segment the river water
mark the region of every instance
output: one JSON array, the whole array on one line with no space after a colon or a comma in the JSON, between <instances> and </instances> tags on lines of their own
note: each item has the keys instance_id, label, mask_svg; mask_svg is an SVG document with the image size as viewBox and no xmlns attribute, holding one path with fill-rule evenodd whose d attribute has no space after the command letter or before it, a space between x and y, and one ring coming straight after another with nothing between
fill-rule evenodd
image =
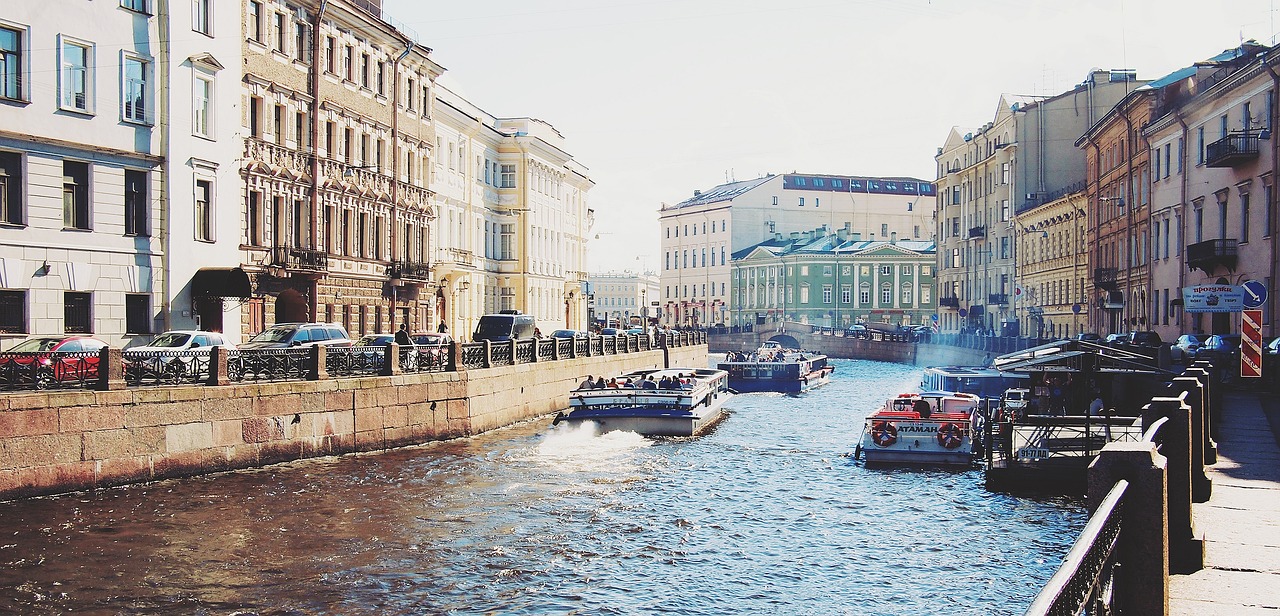
<instances>
[{"instance_id":1,"label":"river water","mask_svg":"<svg viewBox=\"0 0 1280 616\"><path fill-rule=\"evenodd\" d=\"M747 393L730 401L731 416L712 433L697 439L650 440L625 432L596 437L585 431L551 430L547 418L471 438L376 454L309 460L252 471L0 504L0 613L169 614L1020 614L1054 570L1086 520L1081 503L1064 499L1016 497L985 492L981 471L865 469L851 457L865 414L892 394L915 389L921 369L878 362L837 360L833 382L799 397Z\"/></svg>"}]
</instances>

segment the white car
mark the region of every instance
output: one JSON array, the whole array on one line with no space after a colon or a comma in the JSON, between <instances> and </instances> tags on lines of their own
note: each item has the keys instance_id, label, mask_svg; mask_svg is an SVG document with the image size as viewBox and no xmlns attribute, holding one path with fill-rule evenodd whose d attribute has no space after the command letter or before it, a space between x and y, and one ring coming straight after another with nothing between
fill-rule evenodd
<instances>
[{"instance_id":1,"label":"white car","mask_svg":"<svg viewBox=\"0 0 1280 616\"><path fill-rule=\"evenodd\" d=\"M208 377L209 351L214 347L220 347L228 351L237 349L235 345L227 341L221 333L195 330L173 330L161 334L145 346L129 348L123 351L126 379L136 383L147 378L170 381L184 381Z\"/></svg>"}]
</instances>

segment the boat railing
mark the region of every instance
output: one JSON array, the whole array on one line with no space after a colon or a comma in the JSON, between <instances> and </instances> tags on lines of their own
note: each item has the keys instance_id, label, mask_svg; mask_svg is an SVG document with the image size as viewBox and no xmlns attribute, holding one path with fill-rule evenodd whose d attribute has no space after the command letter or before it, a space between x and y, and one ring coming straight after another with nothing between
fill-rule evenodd
<instances>
[{"instance_id":1,"label":"boat railing","mask_svg":"<svg viewBox=\"0 0 1280 616\"><path fill-rule=\"evenodd\" d=\"M1216 416L1221 384L1208 362L1197 362L1171 381L1167 389L1142 408L1142 435L1137 442L1108 442L1089 466L1087 501L1092 511L1091 519L1057 570L1026 611L1027 615L1098 613L1169 613L1169 574L1192 574L1204 567L1204 543L1193 530L1192 502L1207 502L1213 486L1203 469L1217 460L1210 436L1212 418Z\"/></svg>"}]
</instances>

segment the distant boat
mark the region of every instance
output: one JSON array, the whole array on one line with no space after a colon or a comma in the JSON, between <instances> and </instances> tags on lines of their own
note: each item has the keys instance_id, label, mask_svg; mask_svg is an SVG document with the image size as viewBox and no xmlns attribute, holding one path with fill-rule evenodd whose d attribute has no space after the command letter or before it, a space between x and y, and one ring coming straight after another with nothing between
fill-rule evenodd
<instances>
[{"instance_id":1,"label":"distant boat","mask_svg":"<svg viewBox=\"0 0 1280 616\"><path fill-rule=\"evenodd\" d=\"M768 341L752 354L730 353L724 362L717 363L717 367L729 374L729 387L738 393L749 392L769 392L798 393L828 382L834 370L826 355L792 349L785 349L778 342Z\"/></svg>"},{"instance_id":2,"label":"distant boat","mask_svg":"<svg viewBox=\"0 0 1280 616\"><path fill-rule=\"evenodd\" d=\"M854 456L862 456L867 465L884 464L910 464L956 466L968 466L974 463L972 438L980 424L979 406L980 400L976 394L945 392L902 393L888 400L883 408L867 417Z\"/></svg>"},{"instance_id":3,"label":"distant boat","mask_svg":"<svg viewBox=\"0 0 1280 616\"><path fill-rule=\"evenodd\" d=\"M633 371L614 378L619 387L579 388L569 392L569 411L557 414L552 424L594 422L601 433L618 430L635 432L647 436L698 436L724 418L723 404L733 396L728 384L728 374L722 370L681 368Z\"/></svg>"}]
</instances>

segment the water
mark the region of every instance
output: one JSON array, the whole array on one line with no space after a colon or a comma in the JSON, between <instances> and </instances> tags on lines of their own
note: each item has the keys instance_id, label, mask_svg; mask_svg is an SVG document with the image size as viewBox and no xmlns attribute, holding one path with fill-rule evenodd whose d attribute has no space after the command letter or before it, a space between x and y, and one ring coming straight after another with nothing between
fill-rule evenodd
<instances>
[{"instance_id":1,"label":"water","mask_svg":"<svg viewBox=\"0 0 1280 616\"><path fill-rule=\"evenodd\" d=\"M252 471L0 505L0 613L189 614L1019 614L1052 573L1086 519L1081 504L1063 499L1027 499L985 492L980 471L865 469L850 458L866 412L919 381L920 369L893 364L837 360L833 383L803 395L746 394L730 402L731 416L711 434L698 439L649 440L626 432L596 437L584 431L549 430L546 419L467 439L384 453L305 461Z\"/></svg>"}]
</instances>

